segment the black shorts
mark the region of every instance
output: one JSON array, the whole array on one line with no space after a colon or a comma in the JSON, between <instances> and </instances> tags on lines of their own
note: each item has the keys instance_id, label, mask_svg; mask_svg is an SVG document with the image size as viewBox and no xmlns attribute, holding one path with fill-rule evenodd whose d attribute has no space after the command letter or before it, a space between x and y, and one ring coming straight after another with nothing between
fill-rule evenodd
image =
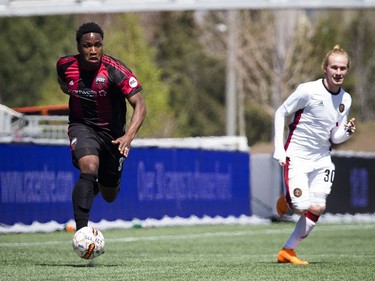
<instances>
[{"instance_id":1,"label":"black shorts","mask_svg":"<svg viewBox=\"0 0 375 281\"><path fill-rule=\"evenodd\" d=\"M120 182L125 158L118 150L118 146L112 144L113 137L105 132L99 132L83 124L77 123L69 124L68 135L69 136L73 165L78 168L78 160L84 156L91 155L97 155L99 158L98 182L103 185L109 187L116 187Z\"/></svg>"}]
</instances>

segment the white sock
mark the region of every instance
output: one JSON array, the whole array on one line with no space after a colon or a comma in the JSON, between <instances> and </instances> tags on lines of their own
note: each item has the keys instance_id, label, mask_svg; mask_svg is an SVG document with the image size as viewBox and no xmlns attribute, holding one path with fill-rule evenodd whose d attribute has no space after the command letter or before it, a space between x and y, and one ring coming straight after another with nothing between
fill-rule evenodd
<instances>
[{"instance_id":1,"label":"white sock","mask_svg":"<svg viewBox=\"0 0 375 281\"><path fill-rule=\"evenodd\" d=\"M301 216L296 225L294 230L286 244L285 243L284 248L291 249L295 249L302 240L308 236L315 226L317 222L315 222L310 219L305 216L307 215L301 215Z\"/></svg>"}]
</instances>

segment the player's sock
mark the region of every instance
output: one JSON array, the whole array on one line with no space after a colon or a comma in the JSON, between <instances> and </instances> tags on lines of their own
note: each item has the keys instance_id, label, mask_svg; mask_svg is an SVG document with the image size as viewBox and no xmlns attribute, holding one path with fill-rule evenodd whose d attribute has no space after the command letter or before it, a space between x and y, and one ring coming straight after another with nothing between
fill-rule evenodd
<instances>
[{"instance_id":1,"label":"player's sock","mask_svg":"<svg viewBox=\"0 0 375 281\"><path fill-rule=\"evenodd\" d=\"M310 234L310 233L314 228L319 218L319 216L312 214L309 210L305 215L301 215L301 216L296 225L294 230L289 239L285 245L284 248L289 249L295 249L300 242Z\"/></svg>"},{"instance_id":2,"label":"player's sock","mask_svg":"<svg viewBox=\"0 0 375 281\"><path fill-rule=\"evenodd\" d=\"M86 173L81 173L79 178L73 190L72 195L73 207L76 224L76 229L78 230L83 227L87 226L89 217L89 213L91 208L94 197L94 188L96 181L96 176L92 174Z\"/></svg>"}]
</instances>

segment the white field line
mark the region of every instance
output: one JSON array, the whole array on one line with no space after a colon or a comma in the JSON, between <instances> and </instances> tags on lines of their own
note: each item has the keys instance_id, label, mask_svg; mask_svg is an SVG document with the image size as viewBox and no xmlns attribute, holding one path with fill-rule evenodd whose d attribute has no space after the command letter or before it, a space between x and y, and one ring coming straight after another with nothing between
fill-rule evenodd
<instances>
[{"instance_id":1,"label":"white field line","mask_svg":"<svg viewBox=\"0 0 375 281\"><path fill-rule=\"evenodd\" d=\"M277 235L282 234L291 233L291 229L274 229L264 230L260 229L260 230L249 231L217 232L209 232L194 234L170 235L150 236L138 237L134 236L119 238L112 238L106 239L106 242L121 242L128 243L126 242L149 241L173 240L196 239L201 239L214 237L239 236L266 235ZM331 232L344 231L356 231L360 229L364 230L365 229L375 229L375 224L357 224L355 225L326 225L322 228L317 228L316 231ZM4 242L0 243L0 247L20 247L43 246L64 244L71 243L71 241L62 240L60 241L51 241L29 242Z\"/></svg>"}]
</instances>

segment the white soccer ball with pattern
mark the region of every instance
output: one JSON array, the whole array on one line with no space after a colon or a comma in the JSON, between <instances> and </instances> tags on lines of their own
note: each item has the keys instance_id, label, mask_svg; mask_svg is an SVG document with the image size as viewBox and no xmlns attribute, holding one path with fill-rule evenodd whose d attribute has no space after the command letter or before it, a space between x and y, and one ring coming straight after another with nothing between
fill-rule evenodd
<instances>
[{"instance_id":1,"label":"white soccer ball with pattern","mask_svg":"<svg viewBox=\"0 0 375 281\"><path fill-rule=\"evenodd\" d=\"M78 256L84 259L93 259L99 256L105 252L105 242L103 234L96 228L88 226L80 229L76 232L73 238L72 244L75 252Z\"/></svg>"}]
</instances>

